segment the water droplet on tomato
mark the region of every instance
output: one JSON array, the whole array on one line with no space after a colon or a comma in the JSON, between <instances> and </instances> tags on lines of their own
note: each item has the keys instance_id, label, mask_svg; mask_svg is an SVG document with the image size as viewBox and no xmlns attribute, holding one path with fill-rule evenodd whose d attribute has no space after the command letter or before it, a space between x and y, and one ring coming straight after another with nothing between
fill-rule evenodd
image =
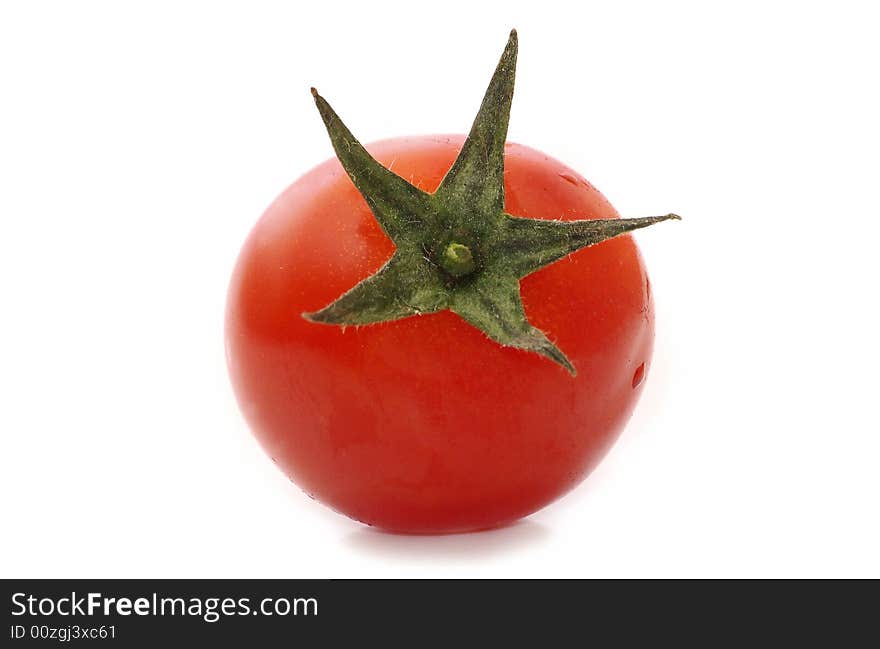
<instances>
[{"instance_id":1,"label":"water droplet on tomato","mask_svg":"<svg viewBox=\"0 0 880 649\"><path fill-rule=\"evenodd\" d=\"M574 185L580 184L578 178L571 174L566 172L562 173L557 174L565 180Z\"/></svg>"},{"instance_id":2,"label":"water droplet on tomato","mask_svg":"<svg viewBox=\"0 0 880 649\"><path fill-rule=\"evenodd\" d=\"M644 380L645 376L645 363L641 363L635 371L632 380L632 386L635 390Z\"/></svg>"}]
</instances>

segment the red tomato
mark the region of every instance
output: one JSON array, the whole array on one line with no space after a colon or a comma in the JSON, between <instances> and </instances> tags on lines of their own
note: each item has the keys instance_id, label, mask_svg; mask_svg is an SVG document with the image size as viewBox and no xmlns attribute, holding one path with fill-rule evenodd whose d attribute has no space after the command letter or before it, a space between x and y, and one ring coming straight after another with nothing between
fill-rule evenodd
<instances>
[{"instance_id":1,"label":"red tomato","mask_svg":"<svg viewBox=\"0 0 880 649\"><path fill-rule=\"evenodd\" d=\"M394 248L336 158L317 166L282 193L259 220L242 249L229 290L226 321L227 353L234 388L245 417L269 456L309 495L354 519L392 531L415 533L461 532L503 525L538 510L577 485L601 459L632 413L650 364L654 327L650 287L643 261L631 236L622 236L579 251L521 280L527 318L562 348L578 370L576 378L538 354L499 345L449 311L367 326L342 328L309 323L300 314L320 309L376 270L391 256ZM568 167L533 149L508 142L505 160L506 211L514 216L563 220L617 218L617 212L595 188ZM428 136L386 140L367 147L381 163L425 191L433 192L459 153L464 136Z\"/></svg>"}]
</instances>

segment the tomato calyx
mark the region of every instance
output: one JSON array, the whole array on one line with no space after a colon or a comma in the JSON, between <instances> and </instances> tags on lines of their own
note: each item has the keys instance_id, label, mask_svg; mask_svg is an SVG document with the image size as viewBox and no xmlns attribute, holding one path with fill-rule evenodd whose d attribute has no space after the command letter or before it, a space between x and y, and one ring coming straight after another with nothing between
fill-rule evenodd
<instances>
[{"instance_id":1,"label":"tomato calyx","mask_svg":"<svg viewBox=\"0 0 880 649\"><path fill-rule=\"evenodd\" d=\"M327 102L312 87L312 93L339 160L384 231L395 243L396 251L386 264L326 307L302 316L315 323L335 325L367 325L450 309L499 344L542 354L575 375L576 371L569 359L546 335L528 322L520 296L520 279L580 249L662 221L681 218L674 214L646 218L567 221L538 220L511 216L504 211L504 150L513 93L518 43L514 29L502 55L464 145L435 193L426 193L379 164L356 139Z\"/></svg>"}]
</instances>

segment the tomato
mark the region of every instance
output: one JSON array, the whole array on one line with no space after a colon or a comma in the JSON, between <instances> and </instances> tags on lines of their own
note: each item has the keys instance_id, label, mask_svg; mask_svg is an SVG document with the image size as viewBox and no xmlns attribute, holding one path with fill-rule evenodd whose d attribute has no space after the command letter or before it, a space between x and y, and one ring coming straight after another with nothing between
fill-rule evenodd
<instances>
[{"instance_id":1,"label":"tomato","mask_svg":"<svg viewBox=\"0 0 880 649\"><path fill-rule=\"evenodd\" d=\"M267 453L292 480L314 498L359 521L393 531L412 533L461 532L503 525L538 510L579 484L608 450L632 412L650 368L654 326L650 286L643 261L629 234L576 252L520 280L527 319L550 336L578 370L576 377L538 354L499 345L449 310L358 327L326 326L307 321L300 314L320 309L384 265L395 249L336 158L318 166L281 193L255 226L241 251L229 289L226 318L227 357L234 389L244 416ZM618 216L607 200L575 171L534 149L508 142L505 149L505 211L515 216L538 219L612 219ZM463 135L386 139L367 148L381 164L428 193L435 191L464 143Z\"/></svg>"}]
</instances>

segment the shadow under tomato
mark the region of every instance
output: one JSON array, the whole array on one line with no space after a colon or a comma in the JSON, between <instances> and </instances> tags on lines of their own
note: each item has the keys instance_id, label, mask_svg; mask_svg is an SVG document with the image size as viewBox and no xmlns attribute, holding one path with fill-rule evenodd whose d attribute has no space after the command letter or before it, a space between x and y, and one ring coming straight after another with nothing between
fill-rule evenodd
<instances>
[{"instance_id":1,"label":"shadow under tomato","mask_svg":"<svg viewBox=\"0 0 880 649\"><path fill-rule=\"evenodd\" d=\"M399 558L424 559L472 559L515 551L525 547L538 545L549 538L549 529L533 521L522 520L502 527L483 531L459 534L437 535L411 535L397 534L366 527L351 534L344 539L345 544L355 550L368 554Z\"/></svg>"}]
</instances>

